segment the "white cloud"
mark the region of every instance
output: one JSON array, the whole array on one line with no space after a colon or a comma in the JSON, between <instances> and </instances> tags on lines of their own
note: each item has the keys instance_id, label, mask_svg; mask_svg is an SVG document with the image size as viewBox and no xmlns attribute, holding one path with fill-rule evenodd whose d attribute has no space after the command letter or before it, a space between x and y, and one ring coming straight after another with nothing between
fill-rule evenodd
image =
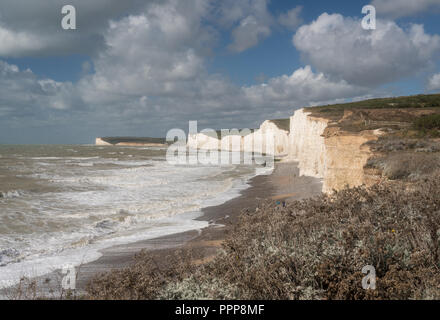
<instances>
[{"instance_id":1,"label":"white cloud","mask_svg":"<svg viewBox=\"0 0 440 320\"><path fill-rule=\"evenodd\" d=\"M431 77L430 77L428 81L428 85L427 87L429 91L440 90L440 72L439 74L435 74Z\"/></svg>"},{"instance_id":2,"label":"white cloud","mask_svg":"<svg viewBox=\"0 0 440 320\"><path fill-rule=\"evenodd\" d=\"M46 42L34 35L23 32L14 32L5 28L0 26L0 56L18 56L24 52L28 53L32 52L36 52L42 49L46 46Z\"/></svg>"},{"instance_id":3,"label":"white cloud","mask_svg":"<svg viewBox=\"0 0 440 320\"><path fill-rule=\"evenodd\" d=\"M81 110L84 106L80 97L74 86L68 82L61 83L48 79L38 79L36 75L30 70L20 70L17 66L9 64L0 60L0 112L3 117L10 116L13 118L38 118L43 119L50 111L73 109Z\"/></svg>"},{"instance_id":4,"label":"white cloud","mask_svg":"<svg viewBox=\"0 0 440 320\"><path fill-rule=\"evenodd\" d=\"M416 14L430 10L436 10L440 9L440 0L377 0L373 0L371 5L375 6L378 15L386 16L388 17L397 18L406 16L410 16Z\"/></svg>"},{"instance_id":5,"label":"white cloud","mask_svg":"<svg viewBox=\"0 0 440 320\"><path fill-rule=\"evenodd\" d=\"M402 29L393 21L377 20L377 30L369 31L362 29L360 20L344 17L339 14L330 14L324 13L310 24L301 26L293 38L293 43L300 52L305 60L318 70L336 79L343 79L350 83L363 86L375 86L413 75L431 65L440 51L440 37L436 35L430 35L425 33L422 25L413 25L407 30Z\"/></svg>"},{"instance_id":6,"label":"white cloud","mask_svg":"<svg viewBox=\"0 0 440 320\"><path fill-rule=\"evenodd\" d=\"M233 42L229 45L229 49L235 52L241 52L255 46L271 34L271 27L273 23L273 18L267 7L269 0L223 0L215 4L213 9L210 13L211 20L216 24L225 29L232 29L231 36Z\"/></svg>"},{"instance_id":7,"label":"white cloud","mask_svg":"<svg viewBox=\"0 0 440 320\"><path fill-rule=\"evenodd\" d=\"M256 18L252 16L248 16L240 22L239 26L233 30L232 35L233 39L234 39L233 43L229 46L232 51L240 52L244 51L249 48L256 46L259 42L261 40L269 36L271 32L270 28L266 25L260 25Z\"/></svg>"},{"instance_id":8,"label":"white cloud","mask_svg":"<svg viewBox=\"0 0 440 320\"><path fill-rule=\"evenodd\" d=\"M187 6L201 8L189 14L181 1L173 0L152 6L143 15L131 16L112 22L105 36L107 49L98 56L94 62L96 73L85 78L78 84L86 102L91 105L102 105L101 109L116 110L124 117L133 121L146 118L146 114L154 112L156 116L163 116L170 120L194 118L210 120L217 122L236 120L238 114L250 120L263 118L277 112L291 113L292 108L314 103L357 96L365 93L365 88L351 85L341 80L333 81L321 73L314 74L310 66L299 69L289 76L285 75L268 80L266 84L241 88L234 85L222 76L209 74L205 68L202 48L207 39L211 39L211 30L204 28L202 20L210 8L195 5L199 0L195 0ZM170 25L167 21L175 21L174 25Z\"/></svg>"},{"instance_id":9,"label":"white cloud","mask_svg":"<svg viewBox=\"0 0 440 320\"><path fill-rule=\"evenodd\" d=\"M201 19L205 12L204 1L198 0L184 2L173 0L163 4L154 4L143 15L129 16L118 21L113 21L105 35L106 50L101 53L94 61L96 73L82 80L80 86L85 94L93 102L103 96L107 99L112 96L118 95L125 96L149 96L153 95L184 96L191 94L191 90L204 71L204 62L203 55L204 45L212 39L209 29L205 29L201 24Z\"/></svg>"},{"instance_id":10,"label":"white cloud","mask_svg":"<svg viewBox=\"0 0 440 320\"><path fill-rule=\"evenodd\" d=\"M304 8L302 6L298 6L285 13L280 15L278 19L279 23L287 28L291 30L295 30L303 21L301 17L302 8Z\"/></svg>"},{"instance_id":11,"label":"white cloud","mask_svg":"<svg viewBox=\"0 0 440 320\"><path fill-rule=\"evenodd\" d=\"M295 71L290 76L286 75L270 79L267 83L260 85L243 88L246 97L255 105L270 105L282 107L297 107L303 105L312 105L318 102L327 101L336 99L353 97L365 94L368 90L365 88L351 85L342 80L335 82L330 80L322 73L314 73L309 65Z\"/></svg>"}]
</instances>

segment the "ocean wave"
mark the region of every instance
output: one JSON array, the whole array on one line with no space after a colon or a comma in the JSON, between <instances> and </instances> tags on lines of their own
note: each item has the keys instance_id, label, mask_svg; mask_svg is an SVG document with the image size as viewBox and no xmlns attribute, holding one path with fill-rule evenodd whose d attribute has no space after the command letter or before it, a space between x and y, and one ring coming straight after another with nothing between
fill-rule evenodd
<instances>
[{"instance_id":1,"label":"ocean wave","mask_svg":"<svg viewBox=\"0 0 440 320\"><path fill-rule=\"evenodd\" d=\"M138 154L138 148L134 157L128 158L128 153L119 159L117 155L113 157L40 157L29 163L30 170L22 172L23 178L32 180L32 190L26 185L26 196L18 200L6 200L24 195L22 190L0 192L0 211L5 222L0 221L0 231L7 230L0 238L0 265L5 264L0 273L0 282L4 276L5 270L16 272L18 267L35 267L35 261L43 261L38 267L39 274L47 271L52 264L83 263L83 256L91 251L93 260L99 256L98 249L106 248L110 246L208 226L208 222L193 220L201 214L201 209L208 206L220 204L239 195L241 190L246 187L246 182L254 173L254 168L237 166L226 167L208 166L201 167L189 166L176 167L168 164L164 156L150 156L146 153ZM7 250L6 248L16 248L17 252ZM91 166L79 170L79 166Z\"/></svg>"},{"instance_id":2,"label":"ocean wave","mask_svg":"<svg viewBox=\"0 0 440 320\"><path fill-rule=\"evenodd\" d=\"M20 190L11 190L13 191L0 192L0 199L7 199L21 197L23 194L24 196L24 191Z\"/></svg>"},{"instance_id":3,"label":"ocean wave","mask_svg":"<svg viewBox=\"0 0 440 320\"><path fill-rule=\"evenodd\" d=\"M20 254L21 253L17 250L13 248L8 248L6 249L0 249L0 266L3 266L15 260Z\"/></svg>"}]
</instances>

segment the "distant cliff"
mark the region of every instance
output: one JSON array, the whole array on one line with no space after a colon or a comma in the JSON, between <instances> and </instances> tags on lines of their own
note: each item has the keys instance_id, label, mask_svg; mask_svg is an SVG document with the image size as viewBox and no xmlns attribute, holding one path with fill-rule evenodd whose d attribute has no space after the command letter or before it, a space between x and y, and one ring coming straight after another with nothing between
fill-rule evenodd
<instances>
[{"instance_id":1,"label":"distant cliff","mask_svg":"<svg viewBox=\"0 0 440 320\"><path fill-rule=\"evenodd\" d=\"M238 151L245 152L254 152L266 154L272 154L277 157L284 157L288 155L289 129L289 119L277 119L275 120L267 120L262 123L259 129L253 130L232 130L227 135L223 135L219 132L214 131L210 132L202 132L189 135L187 145L191 148L197 149L212 150Z\"/></svg>"},{"instance_id":2,"label":"distant cliff","mask_svg":"<svg viewBox=\"0 0 440 320\"><path fill-rule=\"evenodd\" d=\"M147 137L143 138L139 137L98 137L95 141L95 145L106 146L114 145L121 146L167 146L165 138L153 138Z\"/></svg>"}]
</instances>

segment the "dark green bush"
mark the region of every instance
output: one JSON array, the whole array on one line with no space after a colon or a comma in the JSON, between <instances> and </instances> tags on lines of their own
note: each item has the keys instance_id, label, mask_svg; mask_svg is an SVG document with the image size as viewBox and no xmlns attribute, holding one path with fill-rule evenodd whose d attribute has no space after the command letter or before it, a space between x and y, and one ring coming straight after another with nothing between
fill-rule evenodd
<instances>
[{"instance_id":1,"label":"dark green bush","mask_svg":"<svg viewBox=\"0 0 440 320\"><path fill-rule=\"evenodd\" d=\"M429 115L421 117L415 120L414 123L415 128L421 130L425 130L440 129L440 114L432 114L434 115Z\"/></svg>"}]
</instances>

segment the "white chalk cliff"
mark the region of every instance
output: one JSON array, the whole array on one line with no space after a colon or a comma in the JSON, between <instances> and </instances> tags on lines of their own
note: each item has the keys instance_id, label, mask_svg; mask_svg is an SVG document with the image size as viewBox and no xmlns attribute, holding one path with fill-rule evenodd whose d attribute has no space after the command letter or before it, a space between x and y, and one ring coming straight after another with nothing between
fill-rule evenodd
<instances>
[{"instance_id":1,"label":"white chalk cliff","mask_svg":"<svg viewBox=\"0 0 440 320\"><path fill-rule=\"evenodd\" d=\"M289 146L288 159L299 162L300 175L303 175L324 178L325 172L325 143L323 135L325 129L326 129L328 120L322 119L316 119L311 117L302 109L296 111L290 120Z\"/></svg>"},{"instance_id":2,"label":"white chalk cliff","mask_svg":"<svg viewBox=\"0 0 440 320\"><path fill-rule=\"evenodd\" d=\"M297 161L300 169L300 175L312 176L323 179L323 192L328 193L334 190L340 190L347 186L352 187L374 182L375 177L371 177L365 174L364 166L372 154L369 148L365 143L369 141L377 139L379 132L375 131L363 131L359 133L354 133L342 131L337 126L329 127L329 120L327 119L313 117L302 109L295 112L290 121L289 150L288 160Z\"/></svg>"},{"instance_id":3,"label":"white chalk cliff","mask_svg":"<svg viewBox=\"0 0 440 320\"><path fill-rule=\"evenodd\" d=\"M111 144L105 141L101 138L96 138L95 141L95 145L100 146L111 146Z\"/></svg>"},{"instance_id":4,"label":"white chalk cliff","mask_svg":"<svg viewBox=\"0 0 440 320\"><path fill-rule=\"evenodd\" d=\"M217 138L217 133L214 131L203 131L199 133L189 135L187 143L188 147L195 149L234 151L264 153L273 155L277 157L284 157L288 155L288 149L289 135L288 131L280 128L273 122L269 120L265 120L259 129L252 132L249 130L231 130L228 135Z\"/></svg>"},{"instance_id":5,"label":"white chalk cliff","mask_svg":"<svg viewBox=\"0 0 440 320\"><path fill-rule=\"evenodd\" d=\"M329 193L335 190L340 190L347 186L352 187L371 183L376 179L365 174L364 166L372 153L365 143L378 138L378 133L374 131L363 131L359 133L346 132L335 126L329 127L329 119L313 117L303 109L296 111L290 119L290 133L278 127L273 121L267 120L255 132L248 134L236 131L218 140L216 132L191 134L188 138L187 146L195 149L258 152L272 154L277 157L281 157L288 161L297 161L300 171L300 175L310 176L322 179L323 185L322 192ZM273 145L268 146L268 141L272 141Z\"/></svg>"}]
</instances>

